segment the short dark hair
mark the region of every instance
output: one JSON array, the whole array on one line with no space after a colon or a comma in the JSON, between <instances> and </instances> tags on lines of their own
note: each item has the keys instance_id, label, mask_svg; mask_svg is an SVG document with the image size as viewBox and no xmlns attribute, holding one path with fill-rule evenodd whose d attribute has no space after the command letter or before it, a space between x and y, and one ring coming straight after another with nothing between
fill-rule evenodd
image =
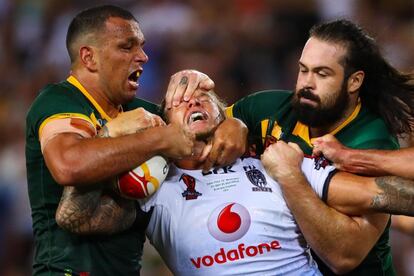
<instances>
[{"instance_id":1,"label":"short dark hair","mask_svg":"<svg viewBox=\"0 0 414 276\"><path fill-rule=\"evenodd\" d=\"M414 130L414 75L400 72L388 63L382 55L375 39L370 36L358 25L348 20L342 19L316 25L310 29L310 37L314 37L321 40L340 44L344 46L347 52L341 63L344 67L345 75L346 80L353 73L360 70L365 73L365 77L359 92L362 104L366 106L373 112L377 113L383 118L391 132L395 134L402 133L407 133Z\"/></svg>"},{"instance_id":2,"label":"short dark hair","mask_svg":"<svg viewBox=\"0 0 414 276\"><path fill-rule=\"evenodd\" d=\"M133 20L138 22L136 18L128 11L120 7L112 5L103 5L90 8L82 11L75 16L69 25L67 34L66 39L66 45L70 59L72 63L76 60L77 50L72 48L74 42L80 37L90 33L98 33L104 29L105 23L109 18L113 17L117 17L128 20Z\"/></svg>"}]
</instances>

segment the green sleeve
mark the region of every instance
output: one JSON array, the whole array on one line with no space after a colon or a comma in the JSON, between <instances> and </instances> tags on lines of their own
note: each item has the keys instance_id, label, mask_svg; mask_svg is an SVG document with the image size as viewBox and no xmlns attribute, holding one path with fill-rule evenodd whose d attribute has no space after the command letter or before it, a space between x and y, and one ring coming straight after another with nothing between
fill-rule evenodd
<instances>
[{"instance_id":1,"label":"green sleeve","mask_svg":"<svg viewBox=\"0 0 414 276\"><path fill-rule=\"evenodd\" d=\"M40 126L48 118L62 114L62 116L71 116L72 114L88 119L93 111L92 107L88 105L86 100L80 92L74 91L73 86L58 84L48 86L42 90L28 112L27 117L27 126L32 129L27 129L37 135Z\"/></svg>"},{"instance_id":2,"label":"green sleeve","mask_svg":"<svg viewBox=\"0 0 414 276\"><path fill-rule=\"evenodd\" d=\"M226 110L227 115L237 118L243 121L247 126L250 131L258 128L258 124L264 119L269 118L276 114L278 110L288 102L289 103L293 92L281 90L267 90L265 91L257 92L241 99L231 106Z\"/></svg>"},{"instance_id":3,"label":"green sleeve","mask_svg":"<svg viewBox=\"0 0 414 276\"><path fill-rule=\"evenodd\" d=\"M389 131L385 123L379 116L375 116L364 111L366 113L361 115L362 119L359 120L353 124L351 124L345 129L336 136L342 143L351 148L360 149L374 149L391 150L398 149L399 147L398 139L393 135Z\"/></svg>"}]
</instances>

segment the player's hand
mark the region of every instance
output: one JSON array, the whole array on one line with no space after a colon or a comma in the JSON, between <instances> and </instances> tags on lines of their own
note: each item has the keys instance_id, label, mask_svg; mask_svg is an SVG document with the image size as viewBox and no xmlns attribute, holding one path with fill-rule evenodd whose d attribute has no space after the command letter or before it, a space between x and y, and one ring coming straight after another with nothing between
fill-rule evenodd
<instances>
[{"instance_id":1,"label":"player's hand","mask_svg":"<svg viewBox=\"0 0 414 276\"><path fill-rule=\"evenodd\" d=\"M108 129L108 133L110 137L117 137L135 133L140 131L146 128L160 126L165 125L164 121L158 116L147 111L143 108L136 108L136 109L120 113L118 116L106 124L106 126Z\"/></svg>"},{"instance_id":2,"label":"player's hand","mask_svg":"<svg viewBox=\"0 0 414 276\"><path fill-rule=\"evenodd\" d=\"M176 159L180 159L189 157L194 156L195 152L195 134L176 124L172 123L163 128L162 133L159 134L164 136L163 142L165 143L162 150L161 154L169 158Z\"/></svg>"},{"instance_id":3,"label":"player's hand","mask_svg":"<svg viewBox=\"0 0 414 276\"><path fill-rule=\"evenodd\" d=\"M178 72L171 76L167 91L165 98L166 104L166 108L169 109L173 106L178 106L183 100L188 101L196 90L198 88L208 91L214 89L215 85L213 81L205 74L201 72L194 70L184 70Z\"/></svg>"},{"instance_id":4,"label":"player's hand","mask_svg":"<svg viewBox=\"0 0 414 276\"><path fill-rule=\"evenodd\" d=\"M204 162L203 171L209 171L214 166L224 166L233 163L236 159L244 154L246 150L248 129L244 123L237 119L233 118L228 118L221 123L217 128L214 134L214 137L204 149L199 160Z\"/></svg>"},{"instance_id":5,"label":"player's hand","mask_svg":"<svg viewBox=\"0 0 414 276\"><path fill-rule=\"evenodd\" d=\"M346 164L347 157L350 149L341 144L333 135L328 134L314 140L313 143L314 148L313 149L313 155L319 156L322 155L329 160L332 161L334 166L339 169L342 169Z\"/></svg>"},{"instance_id":6,"label":"player's hand","mask_svg":"<svg viewBox=\"0 0 414 276\"><path fill-rule=\"evenodd\" d=\"M273 144L266 148L264 152L261 157L261 160L266 171L270 176L276 180L281 184L288 183L296 180L300 176L302 176L301 166L304 156L304 154L298 145L294 143L289 143L287 144L283 141L279 141Z\"/></svg>"}]
</instances>

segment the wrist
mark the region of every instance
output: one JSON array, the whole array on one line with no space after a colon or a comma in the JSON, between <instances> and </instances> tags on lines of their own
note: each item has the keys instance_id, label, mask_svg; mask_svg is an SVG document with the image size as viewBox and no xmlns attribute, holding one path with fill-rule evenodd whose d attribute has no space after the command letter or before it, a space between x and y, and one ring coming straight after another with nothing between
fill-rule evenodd
<instances>
[{"instance_id":1,"label":"wrist","mask_svg":"<svg viewBox=\"0 0 414 276\"><path fill-rule=\"evenodd\" d=\"M335 166L336 165L338 169L345 170L345 171L352 170L353 166L355 166L356 161L357 161L355 157L356 157L356 151L353 149L349 148L345 148L341 150L339 162L335 162Z\"/></svg>"},{"instance_id":2,"label":"wrist","mask_svg":"<svg viewBox=\"0 0 414 276\"><path fill-rule=\"evenodd\" d=\"M282 186L288 185L289 186L300 184L304 183L304 179L305 181L306 179L302 171L298 170L294 170L287 173L285 173L276 178L278 183Z\"/></svg>"},{"instance_id":3,"label":"wrist","mask_svg":"<svg viewBox=\"0 0 414 276\"><path fill-rule=\"evenodd\" d=\"M168 127L167 125L165 126L159 126L146 129L145 130L146 135L147 137L151 137L152 142L151 140L152 149L154 153L154 155L162 155L170 146L168 143L169 139L168 138Z\"/></svg>"}]
</instances>

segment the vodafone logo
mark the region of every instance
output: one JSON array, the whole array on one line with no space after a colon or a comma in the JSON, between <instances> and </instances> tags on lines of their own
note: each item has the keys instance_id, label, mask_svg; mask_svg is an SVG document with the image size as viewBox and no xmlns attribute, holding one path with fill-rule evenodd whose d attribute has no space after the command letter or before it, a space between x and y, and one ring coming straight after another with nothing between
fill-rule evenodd
<instances>
[{"instance_id":1,"label":"vodafone logo","mask_svg":"<svg viewBox=\"0 0 414 276\"><path fill-rule=\"evenodd\" d=\"M245 235L249 228L251 223L251 218L249 213L247 209L243 206L237 203L224 203L226 204L219 205L211 214L208 219L208 229L210 234L216 239L220 241L227 242L231 242L239 239Z\"/></svg>"},{"instance_id":2,"label":"vodafone logo","mask_svg":"<svg viewBox=\"0 0 414 276\"><path fill-rule=\"evenodd\" d=\"M243 237L249 229L251 222L251 218L247 209L243 206L237 203L226 203L220 205L214 209L208 219L208 229L211 235L217 240L225 242L233 242ZM251 258L270 253L274 250L278 250L282 248L278 240L274 240L267 242L263 242L256 244L249 244L241 243L231 248L220 248L216 253L195 257L191 257L190 261L197 270L203 267L209 267L218 264L220 265L229 262L239 261L247 258Z\"/></svg>"}]
</instances>

